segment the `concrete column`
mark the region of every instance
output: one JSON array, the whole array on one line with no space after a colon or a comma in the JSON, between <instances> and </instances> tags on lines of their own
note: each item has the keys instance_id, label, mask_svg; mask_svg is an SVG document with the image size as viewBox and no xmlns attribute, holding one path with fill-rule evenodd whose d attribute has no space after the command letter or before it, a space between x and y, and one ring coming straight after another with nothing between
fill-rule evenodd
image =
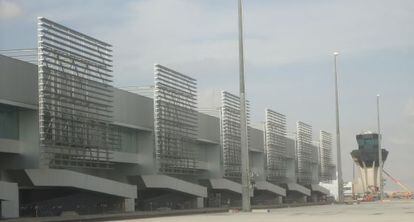
<instances>
[{"instance_id":1,"label":"concrete column","mask_svg":"<svg viewBox=\"0 0 414 222\"><path fill-rule=\"evenodd\" d=\"M314 193L312 194L311 195L311 202L315 202L314 203L318 202L318 195Z\"/></svg>"},{"instance_id":2,"label":"concrete column","mask_svg":"<svg viewBox=\"0 0 414 222\"><path fill-rule=\"evenodd\" d=\"M1 212L1 216L4 218L15 218L19 217L19 204L18 187L17 183L13 183L0 181L0 190Z\"/></svg>"},{"instance_id":3,"label":"concrete column","mask_svg":"<svg viewBox=\"0 0 414 222\"><path fill-rule=\"evenodd\" d=\"M275 197L277 198L277 204L282 204L283 202L283 198L284 197L280 196Z\"/></svg>"},{"instance_id":4,"label":"concrete column","mask_svg":"<svg viewBox=\"0 0 414 222\"><path fill-rule=\"evenodd\" d=\"M127 212L134 212L135 210L135 200L131 198L125 198L124 201L124 211Z\"/></svg>"},{"instance_id":5,"label":"concrete column","mask_svg":"<svg viewBox=\"0 0 414 222\"><path fill-rule=\"evenodd\" d=\"M196 201L197 206L195 207L200 208L204 208L204 198L202 197L198 197L197 196Z\"/></svg>"}]
</instances>

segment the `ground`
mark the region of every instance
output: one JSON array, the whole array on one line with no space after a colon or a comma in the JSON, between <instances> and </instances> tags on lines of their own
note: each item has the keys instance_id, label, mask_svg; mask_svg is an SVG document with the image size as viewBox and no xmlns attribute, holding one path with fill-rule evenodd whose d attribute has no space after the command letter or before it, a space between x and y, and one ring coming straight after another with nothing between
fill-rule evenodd
<instances>
[{"instance_id":1,"label":"ground","mask_svg":"<svg viewBox=\"0 0 414 222\"><path fill-rule=\"evenodd\" d=\"M265 222L269 221L286 222L345 222L386 222L394 221L403 222L414 222L414 201L390 201L381 203L379 202L355 204L356 205L334 205L312 206L292 208L272 209L269 213L263 212L241 213L220 213L183 216L164 217L143 219L123 220L125 222L171 222L175 221L184 222L250 222Z\"/></svg>"}]
</instances>

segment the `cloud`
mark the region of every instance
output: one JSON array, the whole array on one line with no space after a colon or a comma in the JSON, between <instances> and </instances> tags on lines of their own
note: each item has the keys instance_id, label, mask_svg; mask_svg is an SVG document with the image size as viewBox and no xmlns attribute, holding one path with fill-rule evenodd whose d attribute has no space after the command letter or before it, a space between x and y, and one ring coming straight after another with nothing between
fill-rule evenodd
<instances>
[{"instance_id":1,"label":"cloud","mask_svg":"<svg viewBox=\"0 0 414 222\"><path fill-rule=\"evenodd\" d=\"M27 12L47 17L97 37L114 45L114 63L115 83L120 86L126 86L134 82L138 85L147 85L152 83L152 65L157 62L191 75L198 79L201 87L212 85L213 80L219 79L221 83L232 85L237 75L237 2L217 0L144 0L142 1L125 1L111 5L111 0L103 4L97 4L98 1L73 1L63 4L44 1L30 3L24 2L25 8L35 8ZM410 48L414 46L411 40L414 36L412 11L414 7L413 1L406 0L386 1L368 0L363 3L357 0L347 1L315 1L310 4L305 1L298 3L278 1L245 1L245 43L246 73L251 76L266 71L273 72L283 66L298 66L310 61L330 61L330 53L338 48L342 53L341 58L372 50L379 50L385 48ZM256 79L257 84L267 83ZM115 6L118 13L112 12ZM49 7L39 7L47 4Z\"/></svg>"},{"instance_id":2,"label":"cloud","mask_svg":"<svg viewBox=\"0 0 414 222\"><path fill-rule=\"evenodd\" d=\"M363 4L353 1L329 3L323 1L310 4L283 4L278 1L264 1L260 4L246 3L245 10L245 32L246 72L251 73L259 72L257 67L273 69L286 65L299 64L308 61L328 60L332 50L341 49L344 59L348 55L387 48L405 48L414 47L411 40L414 36L414 32L410 27L414 25L410 11L414 5L408 1L399 1L393 4L382 1L380 5L373 1ZM105 38L113 42L115 55L119 63L114 64L117 77L116 82L121 85L136 80L140 80L138 73L147 76L152 72L152 64L156 62L163 63L190 74L200 75L200 83L226 75L237 73L237 18L236 3L232 4L210 1L180 0L152 0L132 2L123 13L127 15L125 20L107 30L101 30L100 34L105 33ZM209 73L204 72L207 61L209 67L220 67ZM375 4L375 11L371 8Z\"/></svg>"},{"instance_id":3,"label":"cloud","mask_svg":"<svg viewBox=\"0 0 414 222\"><path fill-rule=\"evenodd\" d=\"M22 15L23 11L20 5L18 5L16 1L0 0L0 20L3 19L10 19L18 17L21 15Z\"/></svg>"}]
</instances>

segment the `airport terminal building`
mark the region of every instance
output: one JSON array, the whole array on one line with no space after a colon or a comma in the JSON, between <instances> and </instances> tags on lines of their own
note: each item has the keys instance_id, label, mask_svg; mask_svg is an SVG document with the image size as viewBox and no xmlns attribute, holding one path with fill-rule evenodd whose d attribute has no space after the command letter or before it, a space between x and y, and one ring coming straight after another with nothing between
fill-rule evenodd
<instances>
[{"instance_id":1,"label":"airport terminal building","mask_svg":"<svg viewBox=\"0 0 414 222\"><path fill-rule=\"evenodd\" d=\"M58 215L65 211L75 211L80 214L161 209L159 208L184 209L210 207L235 207L241 205L241 181L240 106L238 96L226 91L217 92L215 104L209 112L198 108L197 80L188 75L158 64L154 65L154 86L145 90L124 90L113 87L112 56L112 45L44 18L39 18L37 60L36 64L0 54L0 215L7 218L23 216L47 216ZM270 205L285 202L321 201L329 192L320 186L320 182L334 180L335 168L332 162L332 135L321 130L317 144L313 140L312 126L298 120L295 139L287 137L286 116L270 109L265 109L266 119L258 126L249 122L248 140L252 186L251 200L253 205Z\"/></svg>"}]
</instances>

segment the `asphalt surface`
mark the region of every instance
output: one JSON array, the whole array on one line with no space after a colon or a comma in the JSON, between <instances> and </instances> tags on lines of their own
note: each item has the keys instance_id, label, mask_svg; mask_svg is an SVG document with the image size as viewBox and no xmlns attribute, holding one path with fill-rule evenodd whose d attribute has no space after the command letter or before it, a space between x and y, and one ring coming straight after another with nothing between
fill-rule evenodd
<instances>
[{"instance_id":1,"label":"asphalt surface","mask_svg":"<svg viewBox=\"0 0 414 222\"><path fill-rule=\"evenodd\" d=\"M399 222L414 222L414 201L387 201L381 202L364 203L351 205L334 205L312 206L290 208L272 209L268 212L234 213L216 213L195 215L149 218L125 220L119 220L126 222L171 222L175 221L186 222L259 222L275 221L280 222L353 222L390 222L394 221Z\"/></svg>"}]
</instances>

